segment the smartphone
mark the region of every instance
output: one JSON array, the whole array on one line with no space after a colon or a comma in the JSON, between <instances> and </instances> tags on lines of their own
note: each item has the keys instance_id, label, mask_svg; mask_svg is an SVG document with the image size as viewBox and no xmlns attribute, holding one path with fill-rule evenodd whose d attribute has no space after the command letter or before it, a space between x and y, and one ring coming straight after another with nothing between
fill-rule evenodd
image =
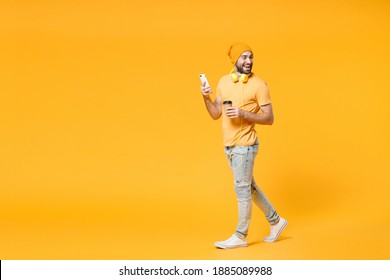
<instances>
[{"instance_id":1,"label":"smartphone","mask_svg":"<svg viewBox=\"0 0 390 280\"><path fill-rule=\"evenodd\" d=\"M200 74L200 79L202 84L206 83L206 86L210 86L209 85L207 78L205 74Z\"/></svg>"}]
</instances>

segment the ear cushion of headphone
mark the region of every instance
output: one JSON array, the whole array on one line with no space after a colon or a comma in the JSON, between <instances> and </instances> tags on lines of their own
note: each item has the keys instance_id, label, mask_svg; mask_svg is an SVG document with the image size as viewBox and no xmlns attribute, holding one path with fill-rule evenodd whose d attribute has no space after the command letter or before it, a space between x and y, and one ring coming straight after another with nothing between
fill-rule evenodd
<instances>
[{"instance_id":1,"label":"ear cushion of headphone","mask_svg":"<svg viewBox=\"0 0 390 280\"><path fill-rule=\"evenodd\" d=\"M238 76L234 73L232 73L230 74L233 82L235 83L239 81L239 80Z\"/></svg>"},{"instance_id":2,"label":"ear cushion of headphone","mask_svg":"<svg viewBox=\"0 0 390 280\"><path fill-rule=\"evenodd\" d=\"M241 74L240 79L243 83L246 83L248 81L249 77L249 76L245 74Z\"/></svg>"}]
</instances>

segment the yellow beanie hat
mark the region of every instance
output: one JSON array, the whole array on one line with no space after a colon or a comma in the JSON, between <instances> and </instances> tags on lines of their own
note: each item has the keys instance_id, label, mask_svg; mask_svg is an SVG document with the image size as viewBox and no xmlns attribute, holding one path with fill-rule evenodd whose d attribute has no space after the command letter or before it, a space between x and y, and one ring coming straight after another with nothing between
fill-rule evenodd
<instances>
[{"instance_id":1,"label":"yellow beanie hat","mask_svg":"<svg viewBox=\"0 0 390 280\"><path fill-rule=\"evenodd\" d=\"M246 51L250 51L252 52L251 48L247 45L243 43L233 43L229 48L227 53L232 63L235 64L238 59L241 55L243 53Z\"/></svg>"}]
</instances>

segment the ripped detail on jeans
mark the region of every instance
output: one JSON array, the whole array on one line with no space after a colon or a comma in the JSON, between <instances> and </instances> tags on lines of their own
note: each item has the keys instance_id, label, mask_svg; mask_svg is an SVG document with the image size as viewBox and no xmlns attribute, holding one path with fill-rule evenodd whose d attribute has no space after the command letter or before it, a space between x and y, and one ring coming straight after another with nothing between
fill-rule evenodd
<instances>
[{"instance_id":1,"label":"ripped detail on jeans","mask_svg":"<svg viewBox=\"0 0 390 280\"><path fill-rule=\"evenodd\" d=\"M248 181L247 178L240 178L239 180L235 180L235 186L240 187L247 187L251 185L251 182Z\"/></svg>"}]
</instances>

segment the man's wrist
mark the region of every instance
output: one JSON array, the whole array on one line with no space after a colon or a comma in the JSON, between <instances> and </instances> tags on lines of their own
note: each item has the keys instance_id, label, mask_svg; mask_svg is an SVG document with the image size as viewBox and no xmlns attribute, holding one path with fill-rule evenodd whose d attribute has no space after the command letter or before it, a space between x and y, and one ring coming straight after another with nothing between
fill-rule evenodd
<instances>
[{"instance_id":1,"label":"man's wrist","mask_svg":"<svg viewBox=\"0 0 390 280\"><path fill-rule=\"evenodd\" d=\"M243 110L241 109L242 118L247 119L248 118L248 114L249 112L245 110Z\"/></svg>"}]
</instances>

